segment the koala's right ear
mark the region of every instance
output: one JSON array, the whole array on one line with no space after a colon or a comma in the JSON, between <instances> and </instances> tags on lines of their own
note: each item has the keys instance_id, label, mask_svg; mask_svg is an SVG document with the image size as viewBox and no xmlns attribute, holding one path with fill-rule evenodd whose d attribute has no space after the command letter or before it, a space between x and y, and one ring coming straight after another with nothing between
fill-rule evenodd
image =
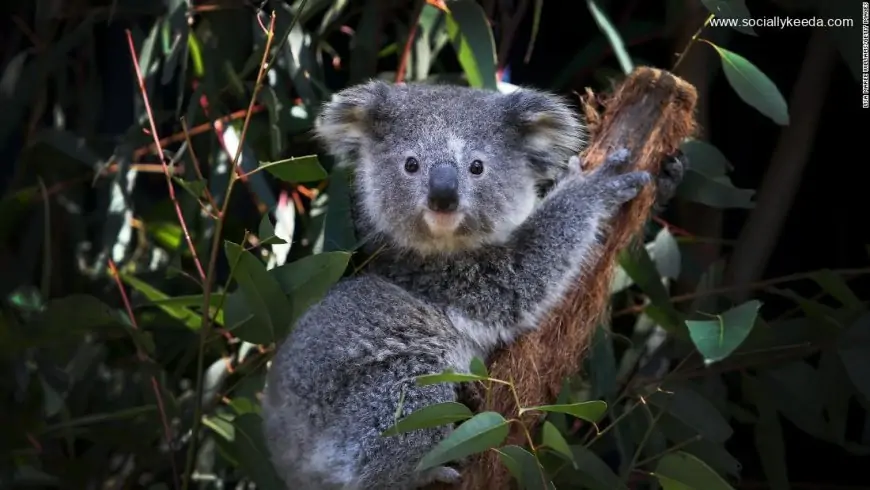
<instances>
[{"instance_id":1,"label":"koala's right ear","mask_svg":"<svg viewBox=\"0 0 870 490\"><path fill-rule=\"evenodd\" d=\"M364 138L376 137L377 124L384 112L384 106L391 86L387 83L375 80L345 89L335 94L333 100L325 104L315 123L314 134L325 146L328 152L338 157L339 163L345 165L353 162Z\"/></svg>"}]
</instances>

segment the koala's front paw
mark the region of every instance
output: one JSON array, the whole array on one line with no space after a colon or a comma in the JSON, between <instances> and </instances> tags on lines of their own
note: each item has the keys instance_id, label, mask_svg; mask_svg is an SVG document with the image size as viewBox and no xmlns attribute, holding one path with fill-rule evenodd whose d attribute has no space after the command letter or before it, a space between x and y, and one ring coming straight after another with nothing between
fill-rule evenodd
<instances>
[{"instance_id":1,"label":"koala's front paw","mask_svg":"<svg viewBox=\"0 0 870 490\"><path fill-rule=\"evenodd\" d=\"M461 480L461 475L459 471L454 468L447 466L439 466L431 469L422 474L418 483L420 487L426 486L433 483L456 484Z\"/></svg>"},{"instance_id":2,"label":"koala's front paw","mask_svg":"<svg viewBox=\"0 0 870 490\"><path fill-rule=\"evenodd\" d=\"M604 162L598 167L591 171L586 178L587 191L593 193L608 211L614 211L625 203L635 198L646 184L651 183L651 176L649 172L643 171L635 171L624 173L631 163L630 152L624 148L620 148L607 155Z\"/></svg>"}]
</instances>

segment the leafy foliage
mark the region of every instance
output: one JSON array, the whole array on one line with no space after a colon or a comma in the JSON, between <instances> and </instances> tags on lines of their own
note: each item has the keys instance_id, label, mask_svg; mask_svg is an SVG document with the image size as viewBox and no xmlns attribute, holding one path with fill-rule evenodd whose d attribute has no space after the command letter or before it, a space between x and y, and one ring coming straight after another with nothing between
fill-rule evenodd
<instances>
[{"instance_id":1,"label":"leafy foliage","mask_svg":"<svg viewBox=\"0 0 870 490\"><path fill-rule=\"evenodd\" d=\"M512 90L505 56L518 34L512 20L532 16L532 39L526 40L526 58L531 56L546 2L535 1L531 11L516 11L492 1L414 1L388 10L381 1L268 1L240 12L212 4L168 0L164 2L70 2L13 2L22 33L0 76L0 141L15 154L9 189L0 198L0 259L17 254L3 274L0 314L0 372L6 402L0 483L11 488L88 488L114 481L123 486L156 489L254 484L261 489L283 488L266 455L258 403L271 353L300 317L339 280L364 268L350 219L350 176L320 155L309 134L320 106L342 87L374 76L396 81L461 83L490 90ZM759 457L772 489L789 487L782 418L817 439L860 455L870 454L867 439L857 440L847 426L849 412L870 410L870 312L839 271L821 270L799 277L819 284L821 297L807 299L787 290L773 291L796 305L795 315L767 316L759 300L729 301L716 263L701 270L682 254L696 238L657 219L641 242L623 253L612 289L615 321L597 328L582 372L567 380L556 404L522 408L518 414L478 413L454 402L426 407L400 420L382 436L454 423L458 428L419 463L425 469L484 451L495 451L523 489L628 489L630 484L659 485L665 490L737 488L742 466L726 448L738 423L751 425ZM697 0L712 14L684 50L713 48L721 60L722 76L744 102L780 126L790 123L789 108L778 87L750 59L704 38L713 17L752 19L744 0ZM611 51L624 75L643 61L632 56L636 43L661 27L647 20L618 21L608 2L588 0L589 16L601 31L554 78L551 88L565 88L578 69L595 70L603 90L622 75L600 63ZM728 157L706 141L689 140L681 147L691 162L678 199L714 209L751 209L755 192L732 185ZM433 373L418 380L421 384L450 382L493 383L482 360L474 359L467 373ZM503 445L510 426L532 411L545 420L523 445ZM673 297L672 283L687 277L698 278L695 293ZM125 49L104 53L93 32ZM835 11L842 2L820 2L813 12ZM120 17L130 37L111 34ZM738 35L758 35L752 28L737 26ZM842 42L843 58L855 45Z\"/></svg>"}]
</instances>

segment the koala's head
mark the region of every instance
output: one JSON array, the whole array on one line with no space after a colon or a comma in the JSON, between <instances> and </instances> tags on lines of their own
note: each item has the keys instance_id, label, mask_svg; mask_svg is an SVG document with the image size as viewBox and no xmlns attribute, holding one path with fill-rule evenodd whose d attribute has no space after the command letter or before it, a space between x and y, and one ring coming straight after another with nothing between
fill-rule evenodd
<instances>
[{"instance_id":1,"label":"koala's head","mask_svg":"<svg viewBox=\"0 0 870 490\"><path fill-rule=\"evenodd\" d=\"M538 187L563 173L569 157L579 151L583 144L583 127L569 106L560 97L529 89L521 89L509 94L445 85L392 85L377 80L341 91L323 110L318 119L316 134L339 163L353 167L355 174L358 211L367 222L367 227L399 246L423 254L456 252L503 241L531 214L538 198Z\"/></svg>"}]
</instances>

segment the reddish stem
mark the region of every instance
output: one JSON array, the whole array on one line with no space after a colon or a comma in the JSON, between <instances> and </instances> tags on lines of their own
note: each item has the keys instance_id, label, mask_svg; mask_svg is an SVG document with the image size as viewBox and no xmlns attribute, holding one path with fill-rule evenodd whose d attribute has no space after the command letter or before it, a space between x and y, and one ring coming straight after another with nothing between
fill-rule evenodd
<instances>
[{"instance_id":1,"label":"reddish stem","mask_svg":"<svg viewBox=\"0 0 870 490\"><path fill-rule=\"evenodd\" d=\"M140 90L148 117L152 136L155 142L157 152L161 162L166 178L169 196L174 206L180 225L201 279L204 283L206 280L206 274L201 262L198 257L195 247L193 243L179 203L176 197L169 170L163 150L158 137L156 126L138 60L137 54L130 30L126 30L128 43Z\"/></svg>"}]
</instances>

